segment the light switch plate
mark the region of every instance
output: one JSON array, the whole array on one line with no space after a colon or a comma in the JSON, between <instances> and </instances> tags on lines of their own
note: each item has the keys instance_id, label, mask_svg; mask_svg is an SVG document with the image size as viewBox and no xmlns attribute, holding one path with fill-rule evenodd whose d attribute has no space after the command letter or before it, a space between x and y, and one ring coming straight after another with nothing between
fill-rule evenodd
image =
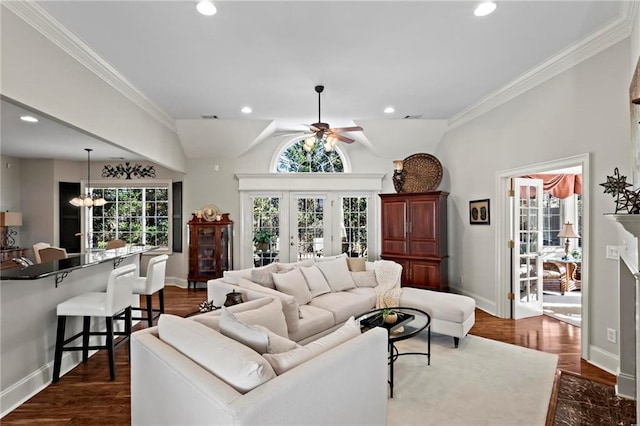
<instances>
[{"instance_id":1,"label":"light switch plate","mask_svg":"<svg viewBox=\"0 0 640 426\"><path fill-rule=\"evenodd\" d=\"M609 259L613 260L617 260L619 259L618 246L606 246L606 258Z\"/></svg>"}]
</instances>

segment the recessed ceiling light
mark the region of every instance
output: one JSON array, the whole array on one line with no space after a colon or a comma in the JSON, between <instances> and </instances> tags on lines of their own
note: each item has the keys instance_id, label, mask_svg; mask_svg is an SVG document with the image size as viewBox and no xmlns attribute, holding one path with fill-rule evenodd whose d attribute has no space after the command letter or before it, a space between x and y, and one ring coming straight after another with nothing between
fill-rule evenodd
<instances>
[{"instance_id":1,"label":"recessed ceiling light","mask_svg":"<svg viewBox=\"0 0 640 426\"><path fill-rule=\"evenodd\" d=\"M393 113L395 112L395 108L394 108L390 106L384 109L384 113L389 114Z\"/></svg>"},{"instance_id":2,"label":"recessed ceiling light","mask_svg":"<svg viewBox=\"0 0 640 426\"><path fill-rule=\"evenodd\" d=\"M252 112L252 109L250 107L246 106L241 109L242 114L243 113L248 114Z\"/></svg>"},{"instance_id":3,"label":"recessed ceiling light","mask_svg":"<svg viewBox=\"0 0 640 426\"><path fill-rule=\"evenodd\" d=\"M217 13L217 9L215 5L209 0L203 0L199 2L198 2L196 7L199 13L200 13L206 16L211 16L216 14Z\"/></svg>"},{"instance_id":4,"label":"recessed ceiling light","mask_svg":"<svg viewBox=\"0 0 640 426\"><path fill-rule=\"evenodd\" d=\"M32 116L26 115L22 116L19 118L23 121L31 123L37 123L38 121L38 119Z\"/></svg>"},{"instance_id":5,"label":"recessed ceiling light","mask_svg":"<svg viewBox=\"0 0 640 426\"><path fill-rule=\"evenodd\" d=\"M484 2L477 6L477 7L474 11L474 15L480 17L488 15L495 11L496 7L497 9L497 4L493 2L489 1L490 2Z\"/></svg>"}]
</instances>

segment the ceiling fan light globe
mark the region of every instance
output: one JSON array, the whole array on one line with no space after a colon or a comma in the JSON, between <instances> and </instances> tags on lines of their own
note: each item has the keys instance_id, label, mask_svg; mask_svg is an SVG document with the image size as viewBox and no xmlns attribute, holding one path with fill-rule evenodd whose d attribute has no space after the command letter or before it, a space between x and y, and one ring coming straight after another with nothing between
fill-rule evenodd
<instances>
[{"instance_id":1,"label":"ceiling fan light globe","mask_svg":"<svg viewBox=\"0 0 640 426\"><path fill-rule=\"evenodd\" d=\"M93 199L89 197L85 197L83 201L83 205L87 207L93 206Z\"/></svg>"},{"instance_id":2,"label":"ceiling fan light globe","mask_svg":"<svg viewBox=\"0 0 640 426\"><path fill-rule=\"evenodd\" d=\"M315 143L315 138L313 137L309 137L304 140L304 144L306 148L307 147L312 148Z\"/></svg>"},{"instance_id":3,"label":"ceiling fan light globe","mask_svg":"<svg viewBox=\"0 0 640 426\"><path fill-rule=\"evenodd\" d=\"M97 198L93 200L93 205L96 206L103 206L107 203L105 199L103 198Z\"/></svg>"},{"instance_id":4,"label":"ceiling fan light globe","mask_svg":"<svg viewBox=\"0 0 640 426\"><path fill-rule=\"evenodd\" d=\"M84 205L83 202L82 198L78 197L74 197L73 199L69 201L71 205L75 206L76 207L80 207Z\"/></svg>"},{"instance_id":5,"label":"ceiling fan light globe","mask_svg":"<svg viewBox=\"0 0 640 426\"><path fill-rule=\"evenodd\" d=\"M333 146L330 143L326 142L325 141L324 146L325 152L329 152L333 150Z\"/></svg>"},{"instance_id":6,"label":"ceiling fan light globe","mask_svg":"<svg viewBox=\"0 0 640 426\"><path fill-rule=\"evenodd\" d=\"M303 144L303 149L307 152L311 152L312 149L313 148L309 146L305 144L304 146Z\"/></svg>"}]
</instances>

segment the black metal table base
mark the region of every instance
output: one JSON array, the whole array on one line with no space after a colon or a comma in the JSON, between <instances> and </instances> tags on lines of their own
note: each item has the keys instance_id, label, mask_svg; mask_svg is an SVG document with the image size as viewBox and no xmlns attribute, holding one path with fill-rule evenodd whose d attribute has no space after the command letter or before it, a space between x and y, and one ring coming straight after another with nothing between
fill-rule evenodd
<instances>
[{"instance_id":1,"label":"black metal table base","mask_svg":"<svg viewBox=\"0 0 640 426\"><path fill-rule=\"evenodd\" d=\"M400 353L395 345L395 342L391 341L389 343L389 380L388 382L390 386L390 398L393 398L394 382L394 364L398 357L406 355L419 355L427 357L427 365L430 365L431 338L430 325L426 327L427 331L427 352L406 352Z\"/></svg>"}]
</instances>

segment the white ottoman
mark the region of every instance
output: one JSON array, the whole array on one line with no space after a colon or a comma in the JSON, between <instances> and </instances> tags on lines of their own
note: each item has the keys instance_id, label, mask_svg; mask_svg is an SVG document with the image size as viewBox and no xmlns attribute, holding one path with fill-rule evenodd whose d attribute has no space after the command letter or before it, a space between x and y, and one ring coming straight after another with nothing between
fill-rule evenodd
<instances>
[{"instance_id":1,"label":"white ottoman","mask_svg":"<svg viewBox=\"0 0 640 426\"><path fill-rule=\"evenodd\" d=\"M464 338L475 322L475 300L466 296L455 294L421 289L409 287L403 287L400 299L400 306L414 308L421 310L427 313L431 316L431 331L441 334L453 336L455 347L458 347L459 339Z\"/></svg>"}]
</instances>

